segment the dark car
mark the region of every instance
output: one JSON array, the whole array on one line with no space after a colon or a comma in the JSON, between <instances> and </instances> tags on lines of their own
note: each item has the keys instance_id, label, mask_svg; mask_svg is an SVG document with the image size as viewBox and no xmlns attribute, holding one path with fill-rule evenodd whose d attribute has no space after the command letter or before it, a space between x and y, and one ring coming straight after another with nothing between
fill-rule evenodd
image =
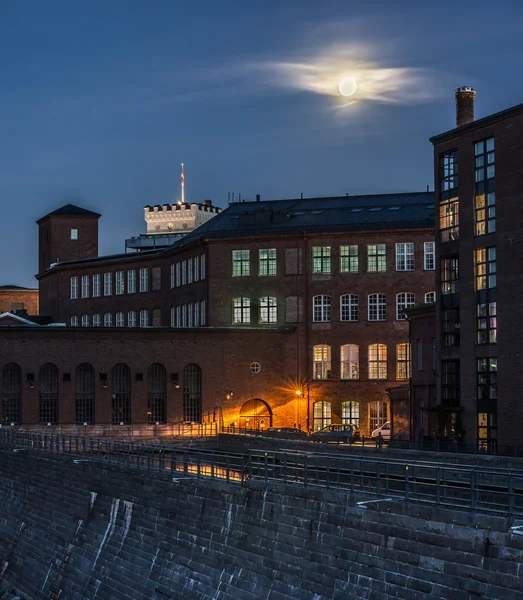
<instances>
[{"instance_id":1,"label":"dark car","mask_svg":"<svg viewBox=\"0 0 523 600\"><path fill-rule=\"evenodd\" d=\"M352 443L359 440L360 434L359 429L354 424L331 424L318 431L311 433L311 441L326 442L333 441L331 442Z\"/></svg>"},{"instance_id":2,"label":"dark car","mask_svg":"<svg viewBox=\"0 0 523 600\"><path fill-rule=\"evenodd\" d=\"M297 428L287 427L273 427L268 429L261 432L261 435L268 437L282 438L289 439L306 439L308 438L307 434L303 431Z\"/></svg>"}]
</instances>

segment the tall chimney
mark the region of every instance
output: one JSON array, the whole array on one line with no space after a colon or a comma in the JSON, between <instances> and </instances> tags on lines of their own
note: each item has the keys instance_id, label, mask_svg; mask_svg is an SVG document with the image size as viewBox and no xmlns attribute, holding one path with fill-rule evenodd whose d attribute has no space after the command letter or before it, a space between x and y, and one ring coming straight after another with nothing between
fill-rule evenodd
<instances>
[{"instance_id":1,"label":"tall chimney","mask_svg":"<svg viewBox=\"0 0 523 600\"><path fill-rule=\"evenodd\" d=\"M457 88L455 92L456 98L456 123L457 127L470 123L474 121L474 101L476 93L474 89L468 86L462 86L464 87Z\"/></svg>"}]
</instances>

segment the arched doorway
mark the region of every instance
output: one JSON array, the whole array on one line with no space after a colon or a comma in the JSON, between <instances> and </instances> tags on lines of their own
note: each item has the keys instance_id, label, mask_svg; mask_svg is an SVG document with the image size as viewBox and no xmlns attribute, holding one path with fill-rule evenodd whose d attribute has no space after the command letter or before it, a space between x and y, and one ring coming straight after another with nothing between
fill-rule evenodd
<instances>
[{"instance_id":1,"label":"arched doorway","mask_svg":"<svg viewBox=\"0 0 523 600\"><path fill-rule=\"evenodd\" d=\"M272 412L268 404L264 401L258 398L254 398L244 403L240 410L240 428L257 429L266 429L272 426Z\"/></svg>"}]
</instances>

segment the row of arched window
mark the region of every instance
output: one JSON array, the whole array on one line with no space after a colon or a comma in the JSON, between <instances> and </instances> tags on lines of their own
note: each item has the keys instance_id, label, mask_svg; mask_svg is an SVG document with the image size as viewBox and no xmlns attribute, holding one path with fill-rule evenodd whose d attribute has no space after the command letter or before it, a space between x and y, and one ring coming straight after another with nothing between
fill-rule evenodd
<instances>
[{"instance_id":1,"label":"row of arched window","mask_svg":"<svg viewBox=\"0 0 523 600\"><path fill-rule=\"evenodd\" d=\"M355 344L345 344L340 347L340 373L339 378L343 380L355 380L360 379L360 347ZM367 362L368 372L368 379L388 379L387 364L387 348L385 344L376 343L368 346ZM313 346L313 378L317 380L332 380L332 355L331 346L326 344L321 344ZM411 347L409 343L401 343L396 345L396 379L407 379L411 377Z\"/></svg>"},{"instance_id":2,"label":"row of arched window","mask_svg":"<svg viewBox=\"0 0 523 600\"><path fill-rule=\"evenodd\" d=\"M110 387L112 400L112 424L123 424L131 422L131 400L132 382L131 371L128 365L120 363L112 367L109 383L106 375L101 373L100 378L104 387ZM88 363L81 363L75 368L74 383L75 418L76 424L89 424L94 422L96 379L94 367ZM59 371L57 366L52 363L46 363L40 368L36 382L39 387L39 407L40 423L59 423L58 407L59 391ZM1 375L2 403L2 419L4 423L21 423L22 381L22 370L17 363L9 363L3 367ZM165 366L159 363L153 363L148 369L146 378L148 403L147 414L149 423L166 422L167 374ZM202 377L201 368L196 364L189 364L184 368L182 376L183 402L183 421L200 422L202 413ZM33 380L30 387L34 387Z\"/></svg>"},{"instance_id":3,"label":"row of arched window","mask_svg":"<svg viewBox=\"0 0 523 600\"><path fill-rule=\"evenodd\" d=\"M371 401L368 405L368 415L369 431L371 432L388 420L388 407L387 402L379 400L377 401ZM332 409L331 402L322 400L313 403L313 429L316 431L332 423ZM359 428L361 424L360 421L360 401L343 401L341 404L341 423L354 425Z\"/></svg>"},{"instance_id":4,"label":"row of arched window","mask_svg":"<svg viewBox=\"0 0 523 600\"><path fill-rule=\"evenodd\" d=\"M91 315L85 314L80 318L76 315L71 316L70 323L71 327L77 327L81 325L83 327L102 327L100 326L109 327L115 326L118 327L149 327L149 312L146 308L138 312L134 311L128 311L128 313L118 312L114 315L114 322L112 313L98 314Z\"/></svg>"}]
</instances>

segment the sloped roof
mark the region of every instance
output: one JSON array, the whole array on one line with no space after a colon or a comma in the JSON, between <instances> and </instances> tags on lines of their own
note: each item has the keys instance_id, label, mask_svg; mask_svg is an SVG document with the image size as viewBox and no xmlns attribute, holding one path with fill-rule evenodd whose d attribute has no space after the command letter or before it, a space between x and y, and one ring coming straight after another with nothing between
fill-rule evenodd
<instances>
[{"instance_id":1,"label":"sloped roof","mask_svg":"<svg viewBox=\"0 0 523 600\"><path fill-rule=\"evenodd\" d=\"M25 291L38 292L38 288L30 288L14 285L0 285L0 290L19 291Z\"/></svg>"},{"instance_id":2,"label":"sloped roof","mask_svg":"<svg viewBox=\"0 0 523 600\"><path fill-rule=\"evenodd\" d=\"M51 216L78 216L100 218L101 214L82 208L72 204L66 204L60 208L56 209L38 220L37 223Z\"/></svg>"},{"instance_id":3,"label":"sloped roof","mask_svg":"<svg viewBox=\"0 0 523 600\"><path fill-rule=\"evenodd\" d=\"M27 319L15 314L9 312L5 312L0 314L0 327L3 327L2 321L14 321L21 325L38 326L38 324L33 321Z\"/></svg>"}]
</instances>

